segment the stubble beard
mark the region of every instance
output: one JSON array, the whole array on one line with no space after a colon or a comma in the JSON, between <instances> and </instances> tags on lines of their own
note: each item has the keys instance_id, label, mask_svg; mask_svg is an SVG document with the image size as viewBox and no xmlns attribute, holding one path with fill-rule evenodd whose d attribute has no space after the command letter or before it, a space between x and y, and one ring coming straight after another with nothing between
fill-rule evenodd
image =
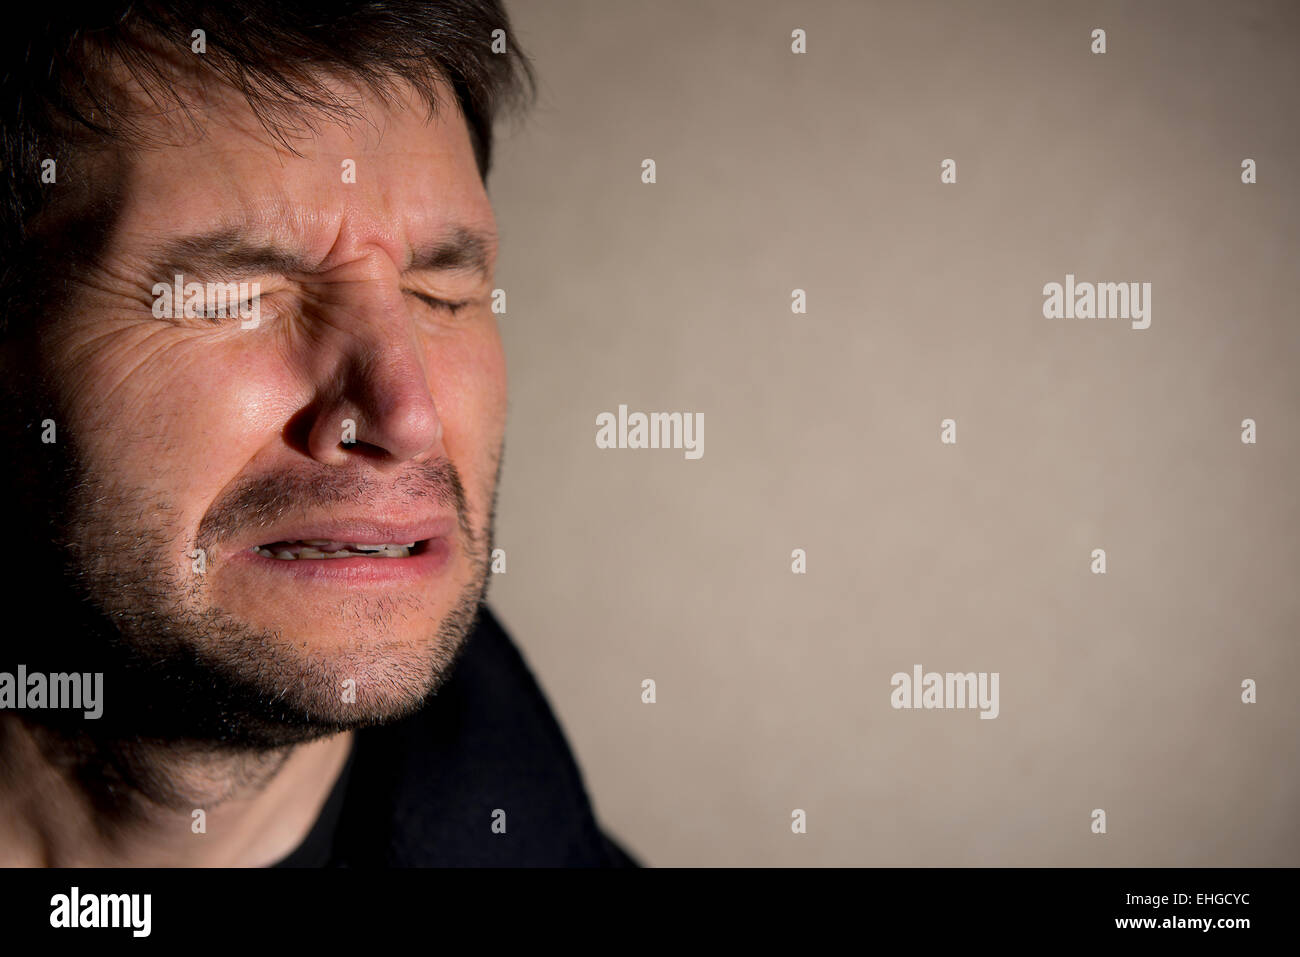
<instances>
[{"instance_id":1,"label":"stubble beard","mask_svg":"<svg viewBox=\"0 0 1300 957\"><path fill-rule=\"evenodd\" d=\"M46 536L8 580L51 610L46 628L16 646L31 653L14 659L36 672L104 672L103 716L85 721L79 712L42 711L33 718L50 730L81 741L81 749L161 746L232 754L276 751L338 733L396 720L419 709L451 677L487 592L501 451L498 447L483 527L472 528L458 473L447 461L414 469L407 493L413 501L432 491L442 504L455 507L459 521L459 574L466 576L448 611L439 618L414 598L398 594L341 600L330 614L349 625L345 639L326 654L306 639L290 640L280 633L256 627L215 605L205 575L183 573L175 559L184 539L167 517L176 510L153 494L88 477L92 471L71 457L46 473L29 514ZM362 511L371 482L366 479L323 493L318 475L251 484L255 509L244 494L238 506L263 525L306 505L351 504ZM395 635L390 625L424 619L427 638L415 641ZM184 554L207 542L201 530ZM49 522L39 522L42 503ZM309 502L296 494L311 489Z\"/></svg>"}]
</instances>

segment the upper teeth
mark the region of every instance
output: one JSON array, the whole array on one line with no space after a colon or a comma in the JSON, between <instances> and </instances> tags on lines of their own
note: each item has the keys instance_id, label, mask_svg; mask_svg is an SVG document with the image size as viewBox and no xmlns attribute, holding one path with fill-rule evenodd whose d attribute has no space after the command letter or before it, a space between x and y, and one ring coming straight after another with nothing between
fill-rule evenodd
<instances>
[{"instance_id":1,"label":"upper teeth","mask_svg":"<svg viewBox=\"0 0 1300 957\"><path fill-rule=\"evenodd\" d=\"M402 544L365 544L332 542L328 540L307 540L299 544L288 544L272 549L261 546L253 546L250 550L264 557L283 560L361 557L409 557L410 549L414 547L414 542ZM326 552L314 546L340 545L344 546L334 551Z\"/></svg>"}]
</instances>

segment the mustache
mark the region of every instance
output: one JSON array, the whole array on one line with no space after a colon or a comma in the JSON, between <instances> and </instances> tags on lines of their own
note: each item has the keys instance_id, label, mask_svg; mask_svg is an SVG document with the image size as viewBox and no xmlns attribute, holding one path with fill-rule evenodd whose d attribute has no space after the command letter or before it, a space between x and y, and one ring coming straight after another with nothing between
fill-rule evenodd
<instances>
[{"instance_id":1,"label":"mustache","mask_svg":"<svg viewBox=\"0 0 1300 957\"><path fill-rule=\"evenodd\" d=\"M286 472L252 477L239 483L224 494L210 507L201 522L196 538L196 546L207 551L215 543L247 529L268 526L293 514L315 511L339 505L354 505L363 513L367 502L426 504L432 502L444 509L455 509L461 533L472 550L477 547L477 536L470 525L464 488L456 467L446 458L408 466L396 479L380 483L374 472L361 465L346 468L309 465Z\"/></svg>"}]
</instances>

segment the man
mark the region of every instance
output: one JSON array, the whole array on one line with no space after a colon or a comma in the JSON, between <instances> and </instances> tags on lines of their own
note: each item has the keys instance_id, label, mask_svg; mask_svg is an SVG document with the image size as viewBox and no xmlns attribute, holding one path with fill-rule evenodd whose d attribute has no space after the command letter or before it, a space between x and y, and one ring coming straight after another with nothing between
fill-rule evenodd
<instances>
[{"instance_id":1,"label":"man","mask_svg":"<svg viewBox=\"0 0 1300 957\"><path fill-rule=\"evenodd\" d=\"M561 731L514 646L484 607L506 407L504 358L492 306L497 236L486 188L494 117L532 91L532 74L496 1L314 3L302 11L250 0L217 6L173 0L126 4L74 24L62 13L11 41L4 84L3 359L12 538L5 581L13 614L0 669L0 865L626 865L634 862L601 832Z\"/></svg>"}]
</instances>

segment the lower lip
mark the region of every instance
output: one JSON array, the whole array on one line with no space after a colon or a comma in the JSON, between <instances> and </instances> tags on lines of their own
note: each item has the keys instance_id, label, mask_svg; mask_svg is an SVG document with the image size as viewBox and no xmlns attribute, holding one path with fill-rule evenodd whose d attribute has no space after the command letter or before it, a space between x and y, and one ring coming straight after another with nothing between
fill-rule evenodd
<instances>
[{"instance_id":1,"label":"lower lip","mask_svg":"<svg viewBox=\"0 0 1300 957\"><path fill-rule=\"evenodd\" d=\"M232 557L232 563L246 563L260 573L284 575L302 582L317 582L335 584L369 584L392 585L411 584L438 574L449 564L452 551L450 542L445 537L427 540L421 552L405 558L373 558L365 557L286 560L266 557L247 549Z\"/></svg>"}]
</instances>

